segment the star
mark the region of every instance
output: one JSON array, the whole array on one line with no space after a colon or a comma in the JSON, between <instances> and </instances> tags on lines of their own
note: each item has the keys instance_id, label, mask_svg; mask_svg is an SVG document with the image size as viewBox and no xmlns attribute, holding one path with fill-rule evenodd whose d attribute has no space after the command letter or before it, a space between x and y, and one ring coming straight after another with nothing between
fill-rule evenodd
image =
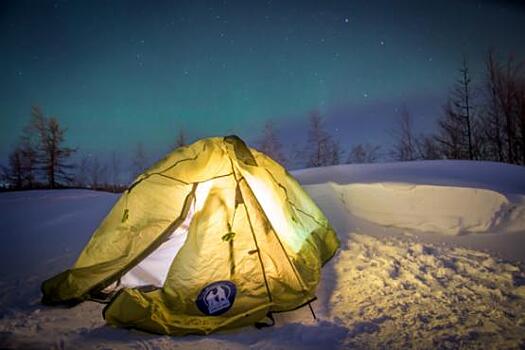
<instances>
[{"instance_id":1,"label":"star","mask_svg":"<svg viewBox=\"0 0 525 350\"><path fill-rule=\"evenodd\" d=\"M350 18L345 18L344 21L345 23L349 23L350 22Z\"/></svg>"}]
</instances>

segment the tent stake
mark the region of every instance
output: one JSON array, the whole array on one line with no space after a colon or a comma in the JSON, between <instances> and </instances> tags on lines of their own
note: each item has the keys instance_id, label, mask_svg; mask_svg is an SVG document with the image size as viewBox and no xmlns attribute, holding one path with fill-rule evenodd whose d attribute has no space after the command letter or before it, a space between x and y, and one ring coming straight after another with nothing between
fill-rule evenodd
<instances>
[{"instance_id":1,"label":"tent stake","mask_svg":"<svg viewBox=\"0 0 525 350\"><path fill-rule=\"evenodd\" d=\"M317 320L316 316L311 305L311 302L309 302L308 305L314 319L315 320Z\"/></svg>"}]
</instances>

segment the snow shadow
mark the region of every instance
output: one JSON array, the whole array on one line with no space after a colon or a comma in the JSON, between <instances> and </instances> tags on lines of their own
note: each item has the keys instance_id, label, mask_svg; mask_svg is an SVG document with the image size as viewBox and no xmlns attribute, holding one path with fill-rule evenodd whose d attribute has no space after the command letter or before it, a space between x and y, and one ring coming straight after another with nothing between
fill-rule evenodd
<instances>
[{"instance_id":1,"label":"snow shadow","mask_svg":"<svg viewBox=\"0 0 525 350\"><path fill-rule=\"evenodd\" d=\"M82 331L75 337L74 342L85 344L91 343L104 344L111 346L126 346L144 348L162 348L166 347L177 348L206 348L208 344L215 349L231 349L252 347L274 349L301 349L340 348L348 336L348 330L342 326L326 321L320 321L310 325L298 323L291 323L264 329L258 329L247 327L240 329L215 333L207 336L199 336L193 335L181 337L173 337L161 335L154 335L136 330L117 329L109 326L104 326Z\"/></svg>"}]
</instances>

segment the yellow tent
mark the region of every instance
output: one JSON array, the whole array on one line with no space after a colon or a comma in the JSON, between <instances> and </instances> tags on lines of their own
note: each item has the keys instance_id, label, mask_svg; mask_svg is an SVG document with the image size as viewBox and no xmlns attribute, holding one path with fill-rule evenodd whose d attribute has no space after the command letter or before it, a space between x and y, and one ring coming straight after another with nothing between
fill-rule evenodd
<instances>
[{"instance_id":1,"label":"yellow tent","mask_svg":"<svg viewBox=\"0 0 525 350\"><path fill-rule=\"evenodd\" d=\"M178 335L193 333L207 334L216 330L257 323L273 312L293 310L315 299L315 289L319 282L321 266L331 258L339 246L339 241L324 215L296 181L286 170L267 156L246 146L237 136L203 139L189 146L177 149L139 176L123 194L95 232L72 268L42 283L43 303L73 305L84 300L106 298L110 301L103 312L108 323L165 334Z\"/></svg>"}]
</instances>

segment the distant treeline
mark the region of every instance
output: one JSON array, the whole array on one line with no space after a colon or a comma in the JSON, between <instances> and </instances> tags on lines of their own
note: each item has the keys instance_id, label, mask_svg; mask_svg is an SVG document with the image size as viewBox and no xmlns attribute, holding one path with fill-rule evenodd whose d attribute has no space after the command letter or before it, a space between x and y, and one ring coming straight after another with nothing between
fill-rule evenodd
<instances>
[{"instance_id":1,"label":"distant treeline","mask_svg":"<svg viewBox=\"0 0 525 350\"><path fill-rule=\"evenodd\" d=\"M437 116L437 127L432 133L416 134L413 128L413 120L406 104L401 107L395 129L391 131L394 141L387 151L382 151L383 146L368 143L355 145L346 152L340 147L340 142L327 132L323 119L317 111L310 114L308 135L304 147L297 151L291 153L294 160L298 159L305 167L314 167L332 165L342 163L372 163L381 159L399 161L449 159L496 161L521 165L525 165L525 71L524 62L519 62L511 57L503 61L498 60L493 51L489 51L486 57L481 81L473 82L467 61L463 59L456 82L452 87L441 114ZM273 124L267 123L260 144L260 150L287 164L282 147L273 130Z\"/></svg>"},{"instance_id":2,"label":"distant treeline","mask_svg":"<svg viewBox=\"0 0 525 350\"><path fill-rule=\"evenodd\" d=\"M2 169L2 178L8 188L20 189L27 188L57 188L70 184L73 179L74 164L69 162L71 156L77 150L64 146L65 130L54 117L45 117L42 110L34 105L30 122L25 126L21 134L19 143L9 155L8 167Z\"/></svg>"},{"instance_id":3,"label":"distant treeline","mask_svg":"<svg viewBox=\"0 0 525 350\"><path fill-rule=\"evenodd\" d=\"M496 59L494 52L490 51L486 58L482 81L473 83L468 65L464 58L456 81L443 108L442 115L438 117L436 131L430 134L415 135L412 129L412 119L407 109L403 108L399 121L399 129L396 133L396 143L392 150L392 158L398 160L435 159L452 159L485 160L525 165L525 71L522 62L517 62L511 57L502 62Z\"/></svg>"},{"instance_id":4,"label":"distant treeline","mask_svg":"<svg viewBox=\"0 0 525 350\"><path fill-rule=\"evenodd\" d=\"M328 132L325 119L318 111L311 112L304 145L286 150L277 135L275 122L270 121L266 123L255 147L285 166L318 167L349 163L370 163L382 160L402 161L444 159L485 160L525 165L525 70L523 64L510 57L499 61L491 50L487 55L481 81L473 82L470 70L465 58L460 66L457 79L443 107L441 115L437 116L437 126L433 133L414 134L412 117L407 106L403 104L399 114L395 129L391 130L393 145L383 152L382 146L369 143L355 145L348 150L342 148L339 140ZM86 188L118 192L124 190L131 179L152 165L141 142L137 144L130 158L121 156L113 151L105 161L92 154L78 154L74 163L72 159L78 149L64 146L66 129L61 127L57 118L45 116L39 107L33 106L31 119L22 131L18 142L9 155L7 167L2 167L0 188L10 190L44 188ZM187 133L180 129L170 150L186 145L188 141Z\"/></svg>"}]
</instances>

